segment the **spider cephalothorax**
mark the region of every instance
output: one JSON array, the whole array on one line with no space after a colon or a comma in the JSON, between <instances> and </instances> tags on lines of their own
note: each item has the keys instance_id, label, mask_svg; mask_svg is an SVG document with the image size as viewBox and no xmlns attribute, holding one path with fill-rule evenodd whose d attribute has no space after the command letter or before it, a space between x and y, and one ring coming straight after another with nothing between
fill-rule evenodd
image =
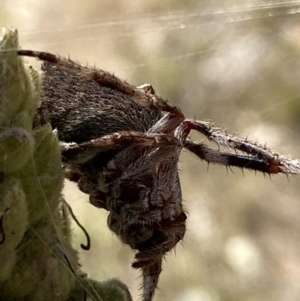
<instances>
[{"instance_id":1,"label":"spider cephalothorax","mask_svg":"<svg viewBox=\"0 0 300 301\"><path fill-rule=\"evenodd\" d=\"M109 228L118 235L121 240L137 251L133 267L142 269L143 277L143 301L151 301L156 288L164 255L174 247L184 237L186 215L182 206L182 198L177 166L181 150L185 148L194 153L201 159L211 163L250 169L270 174L277 173L300 173L300 163L273 152L266 147L253 142L230 135L208 122L185 118L180 109L158 96L150 85L135 87L103 70L83 66L69 59L65 59L49 53L21 50L17 54L36 57L44 61L41 106L35 120L34 127L49 121L57 129L62 148L62 163L67 167L66 176L78 183L80 190L89 194L90 202L95 206L109 211L108 224ZM234 150L232 153L210 149L205 144L186 139L192 129L204 134L211 141ZM245 155L234 152L239 151Z\"/></svg>"}]
</instances>

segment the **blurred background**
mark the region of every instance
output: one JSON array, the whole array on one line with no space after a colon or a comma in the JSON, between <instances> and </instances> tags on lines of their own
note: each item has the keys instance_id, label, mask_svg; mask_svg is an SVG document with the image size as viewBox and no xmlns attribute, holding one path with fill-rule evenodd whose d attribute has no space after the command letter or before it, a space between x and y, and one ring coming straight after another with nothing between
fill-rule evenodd
<instances>
[{"instance_id":1,"label":"blurred background","mask_svg":"<svg viewBox=\"0 0 300 301\"><path fill-rule=\"evenodd\" d=\"M263 143L283 154L300 158L300 13L300 1L200 1L150 0L146 1L124 0L64 0L43 1L35 0L1 0L0 25L11 25L18 28L21 48L53 52L110 71L136 85L151 83L158 93L182 108L186 116L209 120L232 133ZM270 177L243 170L235 169L227 171L224 167L210 166L184 151L179 166L185 207L189 211L185 241L166 257L155 300L194 301L287 301L300 300L300 177L280 175ZM79 192L75 185L66 181L64 195L79 219L89 232L92 240L92 249L88 252L82 252L78 245L86 239L74 224L74 244L79 250L83 268L90 276L99 280L117 277L127 284L135 301L140 297L141 274L130 267L135 253L123 244L107 229L106 222L107 212L93 207L88 202L87 196ZM201 135L193 135L194 139L205 140Z\"/></svg>"}]
</instances>

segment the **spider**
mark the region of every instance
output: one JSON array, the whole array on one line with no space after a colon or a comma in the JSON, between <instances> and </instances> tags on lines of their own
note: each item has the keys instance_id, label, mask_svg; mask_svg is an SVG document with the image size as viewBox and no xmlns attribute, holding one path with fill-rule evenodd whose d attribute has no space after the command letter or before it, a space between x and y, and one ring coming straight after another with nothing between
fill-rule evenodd
<instances>
[{"instance_id":1,"label":"spider","mask_svg":"<svg viewBox=\"0 0 300 301\"><path fill-rule=\"evenodd\" d=\"M300 162L285 157L260 144L231 135L209 122L185 118L180 109L155 93L151 85L146 84L136 87L101 69L87 67L73 61L49 53L27 50L19 50L18 55L36 57L44 62L42 66L43 74L41 104L34 121L35 128L49 121L57 131L61 146L62 160L66 170L66 178L78 183L79 189L88 194L91 204L109 211L108 226L123 242L137 251L132 267L142 270L143 280L143 301L152 301L157 286L164 256L183 239L186 229L185 221L187 217L182 205L182 197L177 165L181 151L185 148L206 162L232 167L246 168L268 174L300 174ZM192 129L199 132L218 145L230 148L234 152L224 152L212 149L201 142L193 141L187 137Z\"/></svg>"}]
</instances>

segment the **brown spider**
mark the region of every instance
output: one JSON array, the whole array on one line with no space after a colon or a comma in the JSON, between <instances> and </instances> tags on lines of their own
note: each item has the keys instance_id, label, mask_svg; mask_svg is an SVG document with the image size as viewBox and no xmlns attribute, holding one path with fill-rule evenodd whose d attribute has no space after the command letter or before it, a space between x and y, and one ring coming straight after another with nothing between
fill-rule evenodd
<instances>
[{"instance_id":1,"label":"brown spider","mask_svg":"<svg viewBox=\"0 0 300 301\"><path fill-rule=\"evenodd\" d=\"M180 154L184 147L206 162L249 169L269 174L284 173L300 174L300 162L286 158L257 143L230 135L208 122L190 119L186 119L180 109L156 94L150 85L135 87L107 72L99 69L83 66L69 59L65 59L49 53L26 50L19 50L18 55L35 57L44 61L42 68L44 72L40 107L34 123L36 127L50 121L52 127L57 129L61 145L63 163L68 169L65 177L77 182L80 190L88 194L90 202L95 206L109 211L108 226L126 244L137 251L132 267L142 269L143 279L143 301L151 301L153 297L161 270L163 256L184 238L186 216L182 204L182 198L177 166ZM232 148L235 152L229 153L211 149L201 142L196 142L187 138L191 130L196 130L218 145ZM237 154L237 150L246 155Z\"/></svg>"}]
</instances>

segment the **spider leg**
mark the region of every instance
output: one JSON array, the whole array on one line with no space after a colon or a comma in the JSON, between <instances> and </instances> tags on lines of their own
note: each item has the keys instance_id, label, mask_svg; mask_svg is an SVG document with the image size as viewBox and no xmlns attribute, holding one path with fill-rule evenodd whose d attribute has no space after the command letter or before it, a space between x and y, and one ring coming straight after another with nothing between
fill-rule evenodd
<instances>
[{"instance_id":1,"label":"spider leg","mask_svg":"<svg viewBox=\"0 0 300 301\"><path fill-rule=\"evenodd\" d=\"M253 142L231 135L227 133L223 130L215 126L211 123L206 121L195 120L189 119L185 119L181 124L177 131L182 133L180 135L184 141L191 130L195 130L201 133L206 136L209 140L214 142L219 145L226 146L230 148L244 152L250 155L253 155L259 158L264 158L269 159L273 157L272 151L268 148L257 143Z\"/></svg>"},{"instance_id":2,"label":"spider leg","mask_svg":"<svg viewBox=\"0 0 300 301\"><path fill-rule=\"evenodd\" d=\"M153 298L158 282L160 273L161 273L162 269L162 258L160 257L149 265L149 266L145 267L142 269L143 275L143 301L151 301Z\"/></svg>"},{"instance_id":3,"label":"spider leg","mask_svg":"<svg viewBox=\"0 0 300 301\"><path fill-rule=\"evenodd\" d=\"M209 163L218 164L223 165L229 167L231 166L243 168L269 173L269 168L267 163L263 160L253 156L247 156L239 155L231 153L221 152L210 148L204 144L199 142L194 141L187 139L184 147L196 155L201 159Z\"/></svg>"},{"instance_id":4,"label":"spider leg","mask_svg":"<svg viewBox=\"0 0 300 301\"><path fill-rule=\"evenodd\" d=\"M127 95L132 97L136 101L142 105L159 109L159 110L172 113L180 119L177 127L184 118L184 117L180 109L161 97L155 94L155 92L151 85L147 84L137 87L131 85L108 72L100 69L87 67L68 59L47 52L43 52L28 50L19 50L17 55L24 56L34 57L54 65L59 68L75 72L80 75L86 77L87 80L94 80L98 85L109 87Z\"/></svg>"},{"instance_id":5,"label":"spider leg","mask_svg":"<svg viewBox=\"0 0 300 301\"><path fill-rule=\"evenodd\" d=\"M122 132L118 132L100 137L89 141L77 144L78 143L69 143L61 142L61 146L62 156L64 161L72 161L73 164L83 164L89 161L105 149L114 149L123 148L127 146L133 145L137 146L137 145L145 147L150 146L154 147L165 146L172 146L181 147L181 143L173 136L162 133L145 133L129 131L124 131Z\"/></svg>"},{"instance_id":6,"label":"spider leg","mask_svg":"<svg viewBox=\"0 0 300 301\"><path fill-rule=\"evenodd\" d=\"M260 144L228 134L226 132L209 122L189 119L185 119L176 130L175 135L184 145L184 147L188 149L202 159L208 162L216 163L228 166L235 166L264 172L269 174L284 173L300 174L300 162L285 157ZM247 154L248 156L213 151L203 144L186 139L191 130L195 130L205 135L210 140L220 145L228 147L232 149L241 151Z\"/></svg>"},{"instance_id":7,"label":"spider leg","mask_svg":"<svg viewBox=\"0 0 300 301\"><path fill-rule=\"evenodd\" d=\"M92 68L82 65L68 58L68 59L61 57L57 55L46 52L35 51L29 50L19 50L17 55L24 56L34 57L63 69L75 72L78 74L96 82L100 85L112 88L117 90L127 95L134 95L137 89L129 84L110 73L100 69ZM147 103L143 104L147 106Z\"/></svg>"}]
</instances>

